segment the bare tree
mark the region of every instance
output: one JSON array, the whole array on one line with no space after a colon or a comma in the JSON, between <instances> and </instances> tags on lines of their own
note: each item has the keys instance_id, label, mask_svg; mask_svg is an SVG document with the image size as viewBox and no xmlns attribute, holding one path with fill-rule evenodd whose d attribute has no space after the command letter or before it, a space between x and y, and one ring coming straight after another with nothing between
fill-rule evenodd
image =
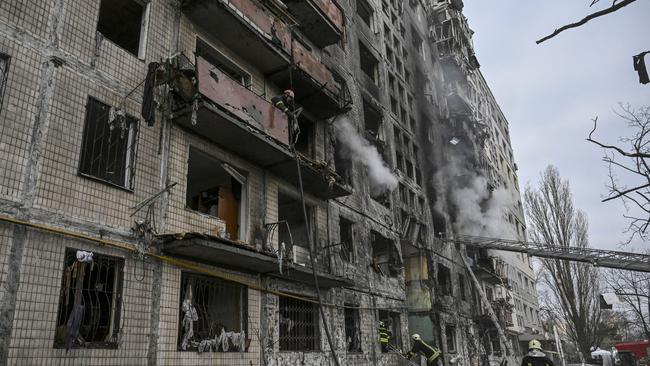
<instances>
[{"instance_id":1,"label":"bare tree","mask_svg":"<svg viewBox=\"0 0 650 366\"><path fill-rule=\"evenodd\" d=\"M617 144L607 144L598 140L593 136L596 131L598 118L593 118L594 126L586 140L604 149L603 161L607 164L609 173L609 181L607 185L608 194L603 202L619 199L624 203L627 212L625 216L629 221L629 226L626 231L629 235L628 242L637 236L644 241L648 240L648 228L650 224L650 106L646 106L636 109L628 105L621 104L619 110L614 112L627 124L630 134L620 138ZM633 183L629 184L620 180L622 176Z\"/></svg>"},{"instance_id":2,"label":"bare tree","mask_svg":"<svg viewBox=\"0 0 650 366\"><path fill-rule=\"evenodd\" d=\"M597 269L588 264L552 259L541 259L542 269L539 280L550 290L548 300L556 305L549 308L557 312L556 316L565 322L568 335L577 345L582 356L587 358L591 346L598 345L602 338L601 327L601 314L599 304L599 274ZM561 179L557 168L549 166L542 174L537 188L527 186L524 194L529 236L533 241L564 247L576 247L585 248L589 246L587 233L588 225L585 214L574 208L568 181Z\"/></svg>"},{"instance_id":3,"label":"bare tree","mask_svg":"<svg viewBox=\"0 0 650 366\"><path fill-rule=\"evenodd\" d=\"M635 325L641 329L646 339L650 339L650 274L646 273L618 270L609 270L605 276L605 281L610 290L615 293L623 304L625 313L633 320Z\"/></svg>"}]
</instances>

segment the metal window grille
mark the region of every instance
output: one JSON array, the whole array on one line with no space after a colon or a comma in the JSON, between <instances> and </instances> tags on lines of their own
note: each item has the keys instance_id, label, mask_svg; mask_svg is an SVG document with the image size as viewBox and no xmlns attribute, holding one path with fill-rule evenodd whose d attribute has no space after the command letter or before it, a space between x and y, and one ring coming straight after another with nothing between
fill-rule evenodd
<instances>
[{"instance_id":1,"label":"metal window grille","mask_svg":"<svg viewBox=\"0 0 650 366\"><path fill-rule=\"evenodd\" d=\"M3 100L4 96L4 92L6 88L7 81L9 68L11 59L10 56L2 53L0 53L0 111L2 108Z\"/></svg>"},{"instance_id":2,"label":"metal window grille","mask_svg":"<svg viewBox=\"0 0 650 366\"><path fill-rule=\"evenodd\" d=\"M78 336L73 340L72 347L77 348L117 348L120 325L124 260L120 258L95 254L92 263L84 263L77 260L76 255L77 250L68 248L65 253L65 260L57 319L57 325L54 348L66 348L66 337L75 327L68 324L71 317L77 317L80 313L84 314L78 329Z\"/></svg>"},{"instance_id":3,"label":"metal window grille","mask_svg":"<svg viewBox=\"0 0 650 366\"><path fill-rule=\"evenodd\" d=\"M135 162L137 154L138 126L138 120L131 116L124 114L118 109L109 106L89 96L86 111L86 116L79 170L79 174L127 189L133 189L135 170Z\"/></svg>"},{"instance_id":4,"label":"metal window grille","mask_svg":"<svg viewBox=\"0 0 650 366\"><path fill-rule=\"evenodd\" d=\"M247 324L248 294L246 286L217 278L185 272L181 276L181 289L179 319L179 334L178 349L188 351L209 350L205 342L201 345L202 341L208 341L219 339L223 332L231 334L236 333L236 337L229 337L225 340L221 339L227 346L214 344L212 350L216 350L235 352L239 352L238 343L240 334L248 334ZM183 324L186 316L186 311L190 308L185 304L190 304L195 310L195 317L191 324ZM248 338L243 340L248 344ZM191 328L191 335L187 334Z\"/></svg>"},{"instance_id":5,"label":"metal window grille","mask_svg":"<svg viewBox=\"0 0 650 366\"><path fill-rule=\"evenodd\" d=\"M346 347L348 352L362 352L361 343L361 337L360 322L359 309L349 308L344 308L345 327ZM346 304L346 306L356 306L354 305Z\"/></svg>"},{"instance_id":6,"label":"metal window grille","mask_svg":"<svg viewBox=\"0 0 650 366\"><path fill-rule=\"evenodd\" d=\"M279 304L280 311L279 312L279 347L281 351L315 351L319 349L319 330L318 309L316 304L287 297L280 297Z\"/></svg>"}]
</instances>

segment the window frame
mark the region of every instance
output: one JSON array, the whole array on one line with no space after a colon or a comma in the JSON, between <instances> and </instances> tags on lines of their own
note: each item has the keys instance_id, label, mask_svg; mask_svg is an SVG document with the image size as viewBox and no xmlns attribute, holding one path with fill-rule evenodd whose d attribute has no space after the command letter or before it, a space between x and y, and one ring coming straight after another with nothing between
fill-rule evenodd
<instances>
[{"instance_id":1,"label":"window frame","mask_svg":"<svg viewBox=\"0 0 650 366\"><path fill-rule=\"evenodd\" d=\"M456 326L450 324L446 324L445 327L445 343L447 347L447 352L450 353L457 353L458 349L457 342L457 335ZM450 343L452 346L454 347L450 347Z\"/></svg>"},{"instance_id":2,"label":"window frame","mask_svg":"<svg viewBox=\"0 0 650 366\"><path fill-rule=\"evenodd\" d=\"M4 69L1 69L0 76L0 113L3 109L4 99L4 94L7 86L8 80L9 70L11 66L11 55L1 52L0 53L0 63L4 63Z\"/></svg>"},{"instance_id":3,"label":"window frame","mask_svg":"<svg viewBox=\"0 0 650 366\"><path fill-rule=\"evenodd\" d=\"M140 21L139 39L138 42L137 53L132 52L105 35L99 30L101 11L101 1L110 1L112 0L101 0L97 16L97 24L95 28L96 32L102 34L103 38L109 41L121 49L143 61L146 59L146 50L148 41L148 37L150 21L149 21L151 9L151 0L127 0L134 2L142 7L142 13Z\"/></svg>"},{"instance_id":4,"label":"window frame","mask_svg":"<svg viewBox=\"0 0 650 366\"><path fill-rule=\"evenodd\" d=\"M320 317L319 319L318 304L284 296L279 296L278 305L278 341L277 341L280 352L320 352L321 350ZM305 313L311 314L312 318L309 326L313 328L313 333L310 337L311 344L307 345L303 348L297 347L292 347L297 344L291 344L293 338L299 337L290 335L291 331L288 331L288 335L283 329L282 320L283 312L290 312L291 308L285 308L293 301L295 306L301 305L305 306ZM298 324L298 322L289 317L288 319ZM305 330L305 325L301 325L302 329ZM309 309L306 307L312 307ZM294 329L299 327L293 327Z\"/></svg>"},{"instance_id":5,"label":"window frame","mask_svg":"<svg viewBox=\"0 0 650 366\"><path fill-rule=\"evenodd\" d=\"M345 303L344 314L344 333L346 345L346 351L349 353L363 353L363 341L362 343L363 335L361 329L361 316L358 304L351 304ZM350 345L348 342L348 330L355 331L358 338L358 347L355 349L350 347ZM348 322L351 319L353 323L351 326Z\"/></svg>"},{"instance_id":6,"label":"window frame","mask_svg":"<svg viewBox=\"0 0 650 366\"><path fill-rule=\"evenodd\" d=\"M139 134L140 120L128 114L125 114L126 122L128 126L128 134L125 148L124 159L124 185L110 180L105 177L96 175L88 171L84 171L85 158L93 160L95 156L86 157L87 149L87 144L90 143L88 134L90 133L89 118L90 118L89 111L90 103L93 102L107 108L106 121L102 117L102 122L95 122L97 125L103 123L108 124L109 112L112 106L89 94L87 101L85 111L84 124L80 154L77 171L79 176L96 181L133 193L135 188L135 179ZM89 152L92 154L94 149ZM92 167L87 170L93 170ZM111 130L110 134L114 133Z\"/></svg>"},{"instance_id":7,"label":"window frame","mask_svg":"<svg viewBox=\"0 0 650 366\"><path fill-rule=\"evenodd\" d=\"M109 322L109 330L107 336L111 337L114 341L92 341L79 344L74 339L71 349L118 349L121 330L121 325L123 305L125 259L121 257L96 253L93 252L93 262L89 269L88 263L83 263L85 276L87 276L88 282L88 288L81 291L84 292L91 292L91 274L94 270L101 271L101 268L106 265L102 262L107 262L111 265L114 272L113 287L110 307L109 312L112 318ZM61 283L56 319L56 332L52 347L55 349L66 349L65 340L60 341L59 329L66 326L70 314L66 315L61 323L62 311L69 312L66 308L68 304L64 305L64 298L71 302L70 293L77 291L73 287L73 281L76 288L76 280L70 280L69 287L66 287L66 273L70 267L76 263L82 263L77 261L76 254L80 249L69 247L64 248L64 256ZM97 286L100 276L95 276L95 285L94 292L100 291ZM84 305L86 314L92 311L87 304ZM93 318L84 316L84 320ZM85 299L82 292L83 303ZM79 274L79 268L75 271ZM86 284L84 280L82 287ZM75 305L70 305L73 309ZM71 261L69 266L66 264Z\"/></svg>"}]
</instances>

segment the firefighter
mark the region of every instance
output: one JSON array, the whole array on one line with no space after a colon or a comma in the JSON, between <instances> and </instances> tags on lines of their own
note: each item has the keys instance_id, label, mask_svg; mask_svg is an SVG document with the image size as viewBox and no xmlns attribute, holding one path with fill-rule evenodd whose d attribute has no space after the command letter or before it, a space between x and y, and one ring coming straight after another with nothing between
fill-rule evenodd
<instances>
[{"instance_id":1,"label":"firefighter","mask_svg":"<svg viewBox=\"0 0 650 366\"><path fill-rule=\"evenodd\" d=\"M418 354L422 355L426 358L427 362L427 366L435 365L436 361L439 357L441 353L439 349L428 344L422 340L419 334L413 334L412 339L413 343L411 351L405 354L405 357L411 358Z\"/></svg>"},{"instance_id":2,"label":"firefighter","mask_svg":"<svg viewBox=\"0 0 650 366\"><path fill-rule=\"evenodd\" d=\"M529 351L523 359L522 358L521 366L553 366L553 363L546 355L542 350L541 343L537 340L534 339L529 342Z\"/></svg>"},{"instance_id":3,"label":"firefighter","mask_svg":"<svg viewBox=\"0 0 650 366\"><path fill-rule=\"evenodd\" d=\"M286 89L282 95L275 96L271 100L274 106L282 111L286 114L291 116L291 112L295 109L294 99L295 95L292 89Z\"/></svg>"},{"instance_id":4,"label":"firefighter","mask_svg":"<svg viewBox=\"0 0 650 366\"><path fill-rule=\"evenodd\" d=\"M380 321L379 324L379 338L382 352L387 352L388 350L390 341L392 336L392 332L387 328L385 323L383 322L385 321Z\"/></svg>"},{"instance_id":5,"label":"firefighter","mask_svg":"<svg viewBox=\"0 0 650 366\"><path fill-rule=\"evenodd\" d=\"M292 89L286 89L282 95L275 96L271 100L274 106L286 114L289 120L289 135L290 143L293 144L296 142L300 131L297 119L303 109L295 104L295 95Z\"/></svg>"}]
</instances>

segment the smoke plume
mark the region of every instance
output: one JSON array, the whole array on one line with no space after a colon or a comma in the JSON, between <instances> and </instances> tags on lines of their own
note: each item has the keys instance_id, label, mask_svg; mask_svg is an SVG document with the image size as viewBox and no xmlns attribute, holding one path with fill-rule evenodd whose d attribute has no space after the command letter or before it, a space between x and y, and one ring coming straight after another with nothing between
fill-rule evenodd
<instances>
[{"instance_id":1,"label":"smoke plume","mask_svg":"<svg viewBox=\"0 0 650 366\"><path fill-rule=\"evenodd\" d=\"M513 228L507 220L508 209L514 206L515 199L509 191L501 187L493 190L488 189L488 180L477 172L469 169L457 159L453 159L443 170L454 184L449 189L449 198L455 209L455 217L454 224L456 232L462 235L480 236L510 239L515 239L515 234Z\"/></svg>"},{"instance_id":2,"label":"smoke plume","mask_svg":"<svg viewBox=\"0 0 650 366\"><path fill-rule=\"evenodd\" d=\"M375 146L371 145L366 139L358 134L352 124L345 120L341 120L335 127L336 134L341 156L348 160L357 162L363 164L367 169L370 183L371 193L374 195L379 195L386 191L395 189L398 185L398 181L381 157Z\"/></svg>"}]
</instances>

